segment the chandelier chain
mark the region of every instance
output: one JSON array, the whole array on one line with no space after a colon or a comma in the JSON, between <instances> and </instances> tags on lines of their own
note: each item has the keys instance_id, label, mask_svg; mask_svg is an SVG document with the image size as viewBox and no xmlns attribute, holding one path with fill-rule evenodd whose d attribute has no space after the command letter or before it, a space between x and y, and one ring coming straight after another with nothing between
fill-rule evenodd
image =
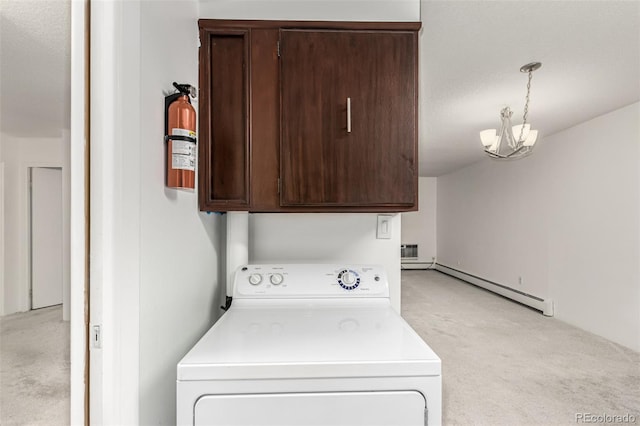
<instances>
[{"instance_id":1,"label":"chandelier chain","mask_svg":"<svg viewBox=\"0 0 640 426\"><path fill-rule=\"evenodd\" d=\"M517 142L522 142L522 138L524 133L525 126L527 123L528 112L528 108L530 97L530 91L532 76L532 70L529 70L528 75L527 91L524 109L523 120L523 122Z\"/></svg>"}]
</instances>

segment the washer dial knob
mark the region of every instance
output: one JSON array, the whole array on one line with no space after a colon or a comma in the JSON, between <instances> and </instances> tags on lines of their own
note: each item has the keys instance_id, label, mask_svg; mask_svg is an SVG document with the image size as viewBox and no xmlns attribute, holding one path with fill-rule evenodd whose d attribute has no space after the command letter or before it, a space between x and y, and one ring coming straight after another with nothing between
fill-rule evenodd
<instances>
[{"instance_id":1,"label":"washer dial knob","mask_svg":"<svg viewBox=\"0 0 640 426\"><path fill-rule=\"evenodd\" d=\"M356 281L357 277L354 273L350 271L347 271L342 274L342 282L346 285L353 285Z\"/></svg>"},{"instance_id":2,"label":"washer dial knob","mask_svg":"<svg viewBox=\"0 0 640 426\"><path fill-rule=\"evenodd\" d=\"M251 285L259 285L262 281L262 275L258 273L254 273L250 275L248 279Z\"/></svg>"},{"instance_id":3,"label":"washer dial knob","mask_svg":"<svg viewBox=\"0 0 640 426\"><path fill-rule=\"evenodd\" d=\"M275 285L279 285L283 282L284 278L282 274L277 273L270 275L270 280L271 284Z\"/></svg>"},{"instance_id":4,"label":"washer dial knob","mask_svg":"<svg viewBox=\"0 0 640 426\"><path fill-rule=\"evenodd\" d=\"M344 289L348 290L352 290L358 287L360 283L360 278L357 272L353 270L349 269L345 269L340 271L338 275L338 284Z\"/></svg>"}]
</instances>

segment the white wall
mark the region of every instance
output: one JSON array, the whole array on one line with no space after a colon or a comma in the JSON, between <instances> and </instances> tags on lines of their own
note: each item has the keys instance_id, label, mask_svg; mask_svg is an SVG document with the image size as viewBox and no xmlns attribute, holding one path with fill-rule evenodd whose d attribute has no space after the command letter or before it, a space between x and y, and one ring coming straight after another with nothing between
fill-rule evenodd
<instances>
[{"instance_id":1,"label":"white wall","mask_svg":"<svg viewBox=\"0 0 640 426\"><path fill-rule=\"evenodd\" d=\"M200 18L229 19L297 20L378 21L420 21L420 5L419 0L295 0L278 0L274 1L254 0L200 0Z\"/></svg>"},{"instance_id":2,"label":"white wall","mask_svg":"<svg viewBox=\"0 0 640 426\"><path fill-rule=\"evenodd\" d=\"M5 222L4 205L4 162L0 161L0 295L2 295L2 302L0 302L0 316L4 315L4 301L5 297L4 295L5 255L5 236L4 238L5 233L4 222ZM0 159L1 155L1 142L0 145Z\"/></svg>"},{"instance_id":3,"label":"white wall","mask_svg":"<svg viewBox=\"0 0 640 426\"><path fill-rule=\"evenodd\" d=\"M102 325L103 344L101 349L91 349L92 424L175 424L175 390L176 366L180 359L217 318L222 294L218 279L219 217L198 212L196 193L164 188L164 91L172 88L171 81L197 84L197 2L185 1L162 1L100 2L92 3L92 47L91 210L91 322Z\"/></svg>"},{"instance_id":4,"label":"white wall","mask_svg":"<svg viewBox=\"0 0 640 426\"><path fill-rule=\"evenodd\" d=\"M163 90L171 88L172 81L198 86L197 5L194 1L141 1L141 169L140 344L140 424L175 424L175 394L176 366L178 362L220 315L225 286L219 282L219 216L198 212L197 192L164 188L164 146L163 142L164 104Z\"/></svg>"},{"instance_id":5,"label":"white wall","mask_svg":"<svg viewBox=\"0 0 640 426\"><path fill-rule=\"evenodd\" d=\"M68 178L69 160L67 155L69 140L67 131L59 138L25 138L2 134L0 163L4 163L4 266L2 270L4 277L4 288L0 310L4 315L29 310L29 295L30 281L29 258L29 167L61 167L63 171L63 215L68 216L69 183ZM66 219L63 224L63 289L66 319L68 319L69 259L69 223Z\"/></svg>"},{"instance_id":6,"label":"white wall","mask_svg":"<svg viewBox=\"0 0 640 426\"><path fill-rule=\"evenodd\" d=\"M438 262L456 269L554 301L555 317L634 349L640 350L640 176L640 104L636 103L542 139L531 157L513 162L497 162L488 159L456 172L438 178L437 214L438 218ZM518 284L518 276L523 277L523 285Z\"/></svg>"},{"instance_id":7,"label":"white wall","mask_svg":"<svg viewBox=\"0 0 640 426\"><path fill-rule=\"evenodd\" d=\"M5 298L4 294L5 260L5 211L4 204L5 170L3 152L3 140L5 139L5 135L0 132L0 295L2 298L0 301L0 316L4 315L4 302Z\"/></svg>"},{"instance_id":8,"label":"white wall","mask_svg":"<svg viewBox=\"0 0 640 426\"><path fill-rule=\"evenodd\" d=\"M437 178L431 177L419 177L419 209L415 212L402 213L401 244L418 244L418 259L411 261L427 266L432 262L432 258L436 257L437 250L436 243L436 208L437 186Z\"/></svg>"},{"instance_id":9,"label":"white wall","mask_svg":"<svg viewBox=\"0 0 640 426\"><path fill-rule=\"evenodd\" d=\"M91 70L90 93L90 262L89 266L90 300L90 327L101 327L101 347L90 344L90 424L138 424L139 374L139 236L140 210L139 133L139 61L126 62L132 53L139 55L139 5L133 2L91 2L90 66Z\"/></svg>"},{"instance_id":10,"label":"white wall","mask_svg":"<svg viewBox=\"0 0 640 426\"><path fill-rule=\"evenodd\" d=\"M377 214L341 214L333 213L319 214L249 214L249 260L253 263L305 263L380 264L384 266L387 272L390 285L391 302L395 309L400 313L400 240L401 218L399 213L392 216L391 223L391 239L376 239Z\"/></svg>"}]
</instances>

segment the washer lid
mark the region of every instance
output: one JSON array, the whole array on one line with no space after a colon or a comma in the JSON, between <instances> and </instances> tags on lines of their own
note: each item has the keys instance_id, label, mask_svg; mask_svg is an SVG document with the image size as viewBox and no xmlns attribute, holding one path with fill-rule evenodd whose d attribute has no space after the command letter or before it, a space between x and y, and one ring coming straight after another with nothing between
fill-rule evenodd
<instances>
[{"instance_id":1,"label":"washer lid","mask_svg":"<svg viewBox=\"0 0 640 426\"><path fill-rule=\"evenodd\" d=\"M349 300L327 301L309 299L305 301L282 301L277 303L233 306L178 364L177 380L269 379L288 378L423 376L440 375L441 369L440 359L403 319L391 307L387 299L374 300L369 298L370 303L364 304Z\"/></svg>"}]
</instances>

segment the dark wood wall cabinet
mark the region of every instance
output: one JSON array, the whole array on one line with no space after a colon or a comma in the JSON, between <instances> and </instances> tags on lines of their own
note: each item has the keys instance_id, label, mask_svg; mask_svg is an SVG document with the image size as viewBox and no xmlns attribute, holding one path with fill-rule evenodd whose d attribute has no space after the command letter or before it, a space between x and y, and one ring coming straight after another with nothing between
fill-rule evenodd
<instances>
[{"instance_id":1,"label":"dark wood wall cabinet","mask_svg":"<svg viewBox=\"0 0 640 426\"><path fill-rule=\"evenodd\" d=\"M324 22L200 20L199 185L199 206L205 211L300 212L395 212L417 210L418 159L417 154L418 90L418 31L421 23L377 22Z\"/></svg>"}]
</instances>

